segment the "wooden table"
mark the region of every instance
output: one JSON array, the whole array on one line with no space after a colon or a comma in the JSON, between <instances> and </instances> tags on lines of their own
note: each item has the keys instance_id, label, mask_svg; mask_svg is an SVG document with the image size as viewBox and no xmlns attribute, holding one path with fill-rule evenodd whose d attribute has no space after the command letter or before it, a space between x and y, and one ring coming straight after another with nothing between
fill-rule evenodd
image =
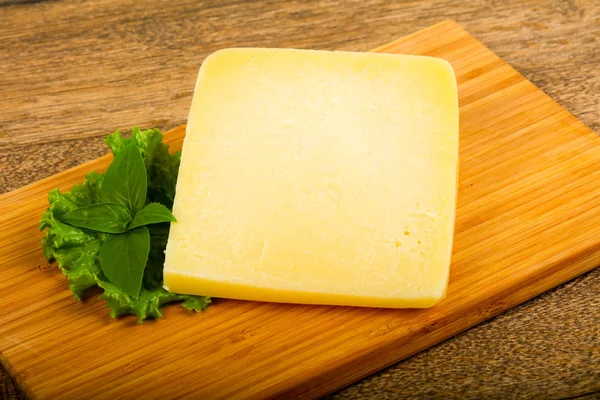
<instances>
[{"instance_id":1,"label":"wooden table","mask_svg":"<svg viewBox=\"0 0 600 400\"><path fill-rule=\"evenodd\" d=\"M116 129L126 130L135 125L168 129L185 123L198 67L206 55L220 48L238 46L285 47L365 51L449 17L454 19L595 131L600 132L600 2L596 1L460 1L394 2L382 0L266 1L262 2L173 0L148 2L105 0L84 1L0 0L0 193L6 192L106 153L102 138ZM576 280L331 396L336 399L419 397L449 398L572 397L600 396L600 268ZM0 370L0 393L4 398L21 397L6 373Z\"/></svg>"}]
</instances>

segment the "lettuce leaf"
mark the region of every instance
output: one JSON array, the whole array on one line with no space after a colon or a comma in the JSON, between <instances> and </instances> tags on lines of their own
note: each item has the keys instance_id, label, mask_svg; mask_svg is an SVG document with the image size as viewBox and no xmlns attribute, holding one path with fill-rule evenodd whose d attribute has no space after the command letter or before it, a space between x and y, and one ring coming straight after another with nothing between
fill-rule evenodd
<instances>
[{"instance_id":1,"label":"lettuce leaf","mask_svg":"<svg viewBox=\"0 0 600 400\"><path fill-rule=\"evenodd\" d=\"M48 194L49 205L40 222L40 230L45 230L46 236L41 240L45 256L49 261L54 260L69 282L69 287L78 300L84 300L85 291L96 285L105 290L101 297L110 309L111 318L126 314L136 314L140 323L147 318L162 318L160 308L167 303L178 302L188 310L201 311L210 304L210 297L195 296L170 293L163 288L163 275L164 253L170 225L166 222L149 226L151 244L149 257L146 266L139 298L135 299L118 288L105 276L100 267L99 252L101 246L108 234L93 231L64 224L56 218L79 207L91 205L101 202L100 193L104 174L93 172L86 176L82 184L74 185L69 192L62 193L56 188ZM126 138L118 131L108 136L105 141L115 155L129 143L134 142L143 156L148 175L147 203L156 202L162 204L171 211L175 194L175 188L180 160L180 153L170 154L167 146L162 143L163 136L158 129L141 130L133 127L131 138Z\"/></svg>"}]
</instances>

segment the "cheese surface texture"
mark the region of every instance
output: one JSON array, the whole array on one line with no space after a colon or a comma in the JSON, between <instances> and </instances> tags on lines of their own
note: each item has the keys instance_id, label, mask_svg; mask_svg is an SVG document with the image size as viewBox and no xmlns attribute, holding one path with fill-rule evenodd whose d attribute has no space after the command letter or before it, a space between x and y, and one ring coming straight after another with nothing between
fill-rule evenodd
<instances>
[{"instance_id":1,"label":"cheese surface texture","mask_svg":"<svg viewBox=\"0 0 600 400\"><path fill-rule=\"evenodd\" d=\"M216 52L204 61L198 76L184 142L173 212L178 222L171 224L164 269L165 287L172 292L261 301L382 307L431 307L445 295L452 249L457 190L458 145L458 106L456 82L451 65L442 59L403 55L276 49L227 49Z\"/></svg>"}]
</instances>

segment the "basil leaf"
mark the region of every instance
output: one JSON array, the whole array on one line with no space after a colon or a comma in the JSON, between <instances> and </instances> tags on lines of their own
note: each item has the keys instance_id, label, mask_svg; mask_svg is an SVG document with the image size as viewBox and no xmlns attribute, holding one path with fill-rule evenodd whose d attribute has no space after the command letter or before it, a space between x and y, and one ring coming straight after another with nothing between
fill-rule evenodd
<instances>
[{"instance_id":1,"label":"basil leaf","mask_svg":"<svg viewBox=\"0 0 600 400\"><path fill-rule=\"evenodd\" d=\"M133 229L140 226L164 222L176 222L176 220L172 213L163 205L159 203L150 203L137 213L129 226L129 229Z\"/></svg>"},{"instance_id":2,"label":"basil leaf","mask_svg":"<svg viewBox=\"0 0 600 400\"><path fill-rule=\"evenodd\" d=\"M136 213L143 208L146 200L147 184L147 174L145 164L139 149L134 143L130 143L123 150L116 154L114 159L107 170L102 185L102 190L104 199L109 202L113 202L122 204L128 207L132 213Z\"/></svg>"},{"instance_id":3,"label":"basil leaf","mask_svg":"<svg viewBox=\"0 0 600 400\"><path fill-rule=\"evenodd\" d=\"M74 210L67 212L60 216L55 216L58 220L69 225L101 232L110 233L122 233L127 231L127 226L132 219L131 213L127 207L121 204L115 203L98 203L92 205L80 207Z\"/></svg>"},{"instance_id":4,"label":"basil leaf","mask_svg":"<svg viewBox=\"0 0 600 400\"><path fill-rule=\"evenodd\" d=\"M150 236L147 227L140 227L121 234L108 236L100 249L99 256L102 271L111 282L131 297L138 299L142 283L143 276L150 249Z\"/></svg>"}]
</instances>

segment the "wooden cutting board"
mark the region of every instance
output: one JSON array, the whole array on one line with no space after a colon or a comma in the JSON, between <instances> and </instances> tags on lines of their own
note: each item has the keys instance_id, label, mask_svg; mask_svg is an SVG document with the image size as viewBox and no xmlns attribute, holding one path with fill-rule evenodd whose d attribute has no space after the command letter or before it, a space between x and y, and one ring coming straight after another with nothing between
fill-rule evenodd
<instances>
[{"instance_id":1,"label":"wooden cutting board","mask_svg":"<svg viewBox=\"0 0 600 400\"><path fill-rule=\"evenodd\" d=\"M420 54L445 58L454 65L459 85L461 127L459 196L454 249L447 298L434 308L423 310L393 310L277 304L219 300L204 313L194 314L172 305L165 309L165 318L137 325L135 316L113 320L96 294L81 304L70 295L65 278L43 259L37 223L47 203L45 194L54 187L66 190L91 170L107 168L109 155L0 197L0 359L28 395L38 398L217 398L314 397L328 393L441 341L591 269L600 264L600 138L455 23L448 20L377 49L381 52ZM185 127L176 128L165 135L173 149L180 149Z\"/></svg>"}]
</instances>

